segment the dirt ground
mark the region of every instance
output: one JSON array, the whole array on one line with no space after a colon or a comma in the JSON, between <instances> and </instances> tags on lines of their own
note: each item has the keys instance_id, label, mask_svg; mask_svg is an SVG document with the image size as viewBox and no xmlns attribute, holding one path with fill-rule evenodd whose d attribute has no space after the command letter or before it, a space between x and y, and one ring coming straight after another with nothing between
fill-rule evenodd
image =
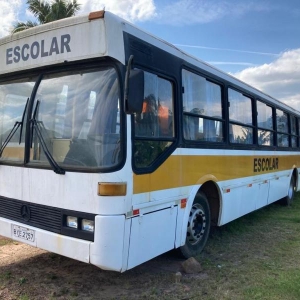
<instances>
[{"instance_id":1,"label":"dirt ground","mask_svg":"<svg viewBox=\"0 0 300 300\"><path fill-rule=\"evenodd\" d=\"M173 252L167 253L124 273L104 271L94 266L83 263L17 242L0 237L0 299L8 300L13 299L27 300L30 299L189 299L189 294L190 288L188 284L188 276L200 277L206 275L201 273L192 275L183 274L180 283L176 283L175 272L182 271L181 266L182 260Z\"/></svg>"}]
</instances>

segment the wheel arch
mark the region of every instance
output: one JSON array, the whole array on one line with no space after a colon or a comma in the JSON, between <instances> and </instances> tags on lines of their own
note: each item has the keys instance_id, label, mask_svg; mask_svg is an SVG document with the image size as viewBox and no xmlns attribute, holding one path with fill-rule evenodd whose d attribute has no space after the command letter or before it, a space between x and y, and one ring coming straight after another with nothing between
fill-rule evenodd
<instances>
[{"instance_id":1,"label":"wheel arch","mask_svg":"<svg viewBox=\"0 0 300 300\"><path fill-rule=\"evenodd\" d=\"M210 210L211 220L211 226L217 226L219 222L221 214L221 193L219 187L216 182L210 180L205 182L200 186L195 186L191 191L189 196L187 200L187 204L183 219L182 226L181 236L180 241L180 245L184 245L186 238L187 226L189 214L194 201L199 193L200 192L204 193L207 198Z\"/></svg>"},{"instance_id":2,"label":"wheel arch","mask_svg":"<svg viewBox=\"0 0 300 300\"><path fill-rule=\"evenodd\" d=\"M218 186L215 182L211 181L207 181L200 187L199 191L200 191L205 194L208 200L210 208L211 216L211 225L213 226L217 226L219 222L221 210L221 195L220 190Z\"/></svg>"}]
</instances>

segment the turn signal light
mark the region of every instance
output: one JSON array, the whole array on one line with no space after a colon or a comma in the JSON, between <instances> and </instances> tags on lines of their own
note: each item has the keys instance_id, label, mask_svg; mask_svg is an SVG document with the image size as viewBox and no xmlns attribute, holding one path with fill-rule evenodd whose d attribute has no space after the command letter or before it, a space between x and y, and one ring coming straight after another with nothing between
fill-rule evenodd
<instances>
[{"instance_id":1,"label":"turn signal light","mask_svg":"<svg viewBox=\"0 0 300 300\"><path fill-rule=\"evenodd\" d=\"M101 196L124 196L126 195L127 185L126 183L106 183L100 182L102 183L98 183L98 195Z\"/></svg>"}]
</instances>

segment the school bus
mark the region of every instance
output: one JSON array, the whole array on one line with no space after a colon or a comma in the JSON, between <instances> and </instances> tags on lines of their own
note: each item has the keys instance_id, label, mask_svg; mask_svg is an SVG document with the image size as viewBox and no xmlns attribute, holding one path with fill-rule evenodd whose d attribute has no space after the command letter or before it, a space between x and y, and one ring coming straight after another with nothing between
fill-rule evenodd
<instances>
[{"instance_id":1,"label":"school bus","mask_svg":"<svg viewBox=\"0 0 300 300\"><path fill-rule=\"evenodd\" d=\"M108 11L98 11L85 16L74 17L39 26L2 38L0 44L0 235L109 270L123 272L172 249L177 249L185 257L197 256L202 250L208 238L211 226L220 226L278 200L290 206L299 187L299 112L233 77L183 52L172 45L145 32Z\"/></svg>"}]
</instances>

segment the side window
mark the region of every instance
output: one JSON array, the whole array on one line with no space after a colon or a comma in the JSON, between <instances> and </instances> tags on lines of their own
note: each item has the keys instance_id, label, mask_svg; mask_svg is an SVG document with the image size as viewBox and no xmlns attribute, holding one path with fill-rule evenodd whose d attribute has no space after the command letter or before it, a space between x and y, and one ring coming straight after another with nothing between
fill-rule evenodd
<instances>
[{"instance_id":1,"label":"side window","mask_svg":"<svg viewBox=\"0 0 300 300\"><path fill-rule=\"evenodd\" d=\"M171 138L174 136L173 123L173 88L171 82L150 73L145 72L145 89L142 113L135 115L135 133L136 137L155 138L167 137Z\"/></svg>"},{"instance_id":2,"label":"side window","mask_svg":"<svg viewBox=\"0 0 300 300\"><path fill-rule=\"evenodd\" d=\"M182 75L183 81L183 126L184 138L187 140L206 141L213 142L223 142L224 139L223 134L223 129L224 121L222 117L222 91L221 86L210 81L203 77L183 69Z\"/></svg>"},{"instance_id":3,"label":"side window","mask_svg":"<svg viewBox=\"0 0 300 300\"><path fill-rule=\"evenodd\" d=\"M174 142L174 103L173 86L172 82L149 72L145 72L145 87L143 105L141 113L134 116L134 136L135 140L134 145L134 163L137 168L143 168L148 167Z\"/></svg>"},{"instance_id":4,"label":"side window","mask_svg":"<svg viewBox=\"0 0 300 300\"><path fill-rule=\"evenodd\" d=\"M231 143L248 144L253 144L253 132L252 109L252 99L242 94L242 93L229 88L228 90L229 112L229 139Z\"/></svg>"},{"instance_id":5,"label":"side window","mask_svg":"<svg viewBox=\"0 0 300 300\"><path fill-rule=\"evenodd\" d=\"M258 136L258 144L264 146L273 146L274 144L273 131L273 123L272 108L264 103L260 101L257 101L257 116Z\"/></svg>"},{"instance_id":6,"label":"side window","mask_svg":"<svg viewBox=\"0 0 300 300\"><path fill-rule=\"evenodd\" d=\"M294 148L298 147L297 146L297 131L296 127L297 121L296 117L292 116L290 116L291 128L291 146Z\"/></svg>"},{"instance_id":7,"label":"side window","mask_svg":"<svg viewBox=\"0 0 300 300\"><path fill-rule=\"evenodd\" d=\"M277 135L277 145L280 147L288 147L289 145L288 125L288 117L287 113L283 112L282 110L276 109L276 115Z\"/></svg>"}]
</instances>

